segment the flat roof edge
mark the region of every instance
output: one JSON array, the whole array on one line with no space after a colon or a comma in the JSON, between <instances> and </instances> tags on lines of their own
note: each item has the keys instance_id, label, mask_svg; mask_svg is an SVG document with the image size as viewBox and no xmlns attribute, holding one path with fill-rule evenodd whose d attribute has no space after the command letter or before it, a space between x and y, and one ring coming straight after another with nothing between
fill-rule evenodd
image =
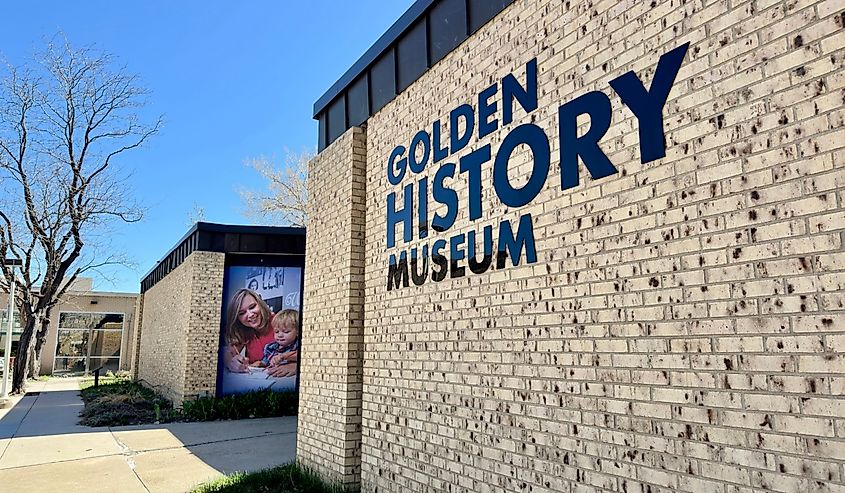
<instances>
[{"instance_id":1,"label":"flat roof edge","mask_svg":"<svg viewBox=\"0 0 845 493\"><path fill-rule=\"evenodd\" d=\"M166 254L149 269L141 278L142 283L154 273L156 269L180 248L186 240L199 232L247 234L282 236L300 236L304 237L306 233L306 228L302 227L280 226L242 225L232 225L216 223L201 222L197 222L168 250ZM190 251L206 251L200 248Z\"/></svg>"},{"instance_id":2,"label":"flat roof edge","mask_svg":"<svg viewBox=\"0 0 845 493\"><path fill-rule=\"evenodd\" d=\"M342 76L314 103L312 118L317 119L318 115L353 81L359 77L375 60L396 42L401 35L421 17L438 0L417 0Z\"/></svg>"}]
</instances>

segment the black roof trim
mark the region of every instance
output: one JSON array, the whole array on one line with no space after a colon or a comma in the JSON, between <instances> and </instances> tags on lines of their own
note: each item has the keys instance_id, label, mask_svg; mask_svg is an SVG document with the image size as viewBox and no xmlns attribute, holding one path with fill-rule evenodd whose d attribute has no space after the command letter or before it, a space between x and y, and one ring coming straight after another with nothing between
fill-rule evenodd
<instances>
[{"instance_id":1,"label":"black roof trim","mask_svg":"<svg viewBox=\"0 0 845 493\"><path fill-rule=\"evenodd\" d=\"M193 251L206 251L230 254L302 255L305 253L305 228L291 227L229 225L213 223L197 222L141 280L141 293L147 291L183 262Z\"/></svg>"}]
</instances>

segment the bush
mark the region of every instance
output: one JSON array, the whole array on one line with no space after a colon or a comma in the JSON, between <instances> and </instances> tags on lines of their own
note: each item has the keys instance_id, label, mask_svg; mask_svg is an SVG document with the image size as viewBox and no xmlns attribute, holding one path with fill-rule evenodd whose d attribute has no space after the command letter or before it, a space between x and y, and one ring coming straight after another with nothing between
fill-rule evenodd
<instances>
[{"instance_id":1,"label":"bush","mask_svg":"<svg viewBox=\"0 0 845 493\"><path fill-rule=\"evenodd\" d=\"M270 390L262 390L247 393L231 395L220 398L210 397L201 397L192 401L184 401L182 409L182 416L187 421L201 421L224 420L286 416L293 416L297 414L298 404L298 393L294 391L286 392L277 392Z\"/></svg>"},{"instance_id":2,"label":"bush","mask_svg":"<svg viewBox=\"0 0 845 493\"><path fill-rule=\"evenodd\" d=\"M81 419L80 424L90 426L114 426L182 421L205 421L290 416L297 415L298 399L298 392L276 392L267 390L227 396L222 398L203 397L193 401L184 401L182 409L175 409L169 401L154 391L125 377L115 377L97 387L93 387L93 381L83 381L81 393L85 406L80 415Z\"/></svg>"},{"instance_id":3,"label":"bush","mask_svg":"<svg viewBox=\"0 0 845 493\"><path fill-rule=\"evenodd\" d=\"M173 421L178 419L179 415L173 408L170 402L153 391L139 384L125 380L120 380L109 383L104 383L96 387L91 386L81 390L81 396L86 406L80 414L81 419L80 424L90 426L115 426Z\"/></svg>"}]
</instances>

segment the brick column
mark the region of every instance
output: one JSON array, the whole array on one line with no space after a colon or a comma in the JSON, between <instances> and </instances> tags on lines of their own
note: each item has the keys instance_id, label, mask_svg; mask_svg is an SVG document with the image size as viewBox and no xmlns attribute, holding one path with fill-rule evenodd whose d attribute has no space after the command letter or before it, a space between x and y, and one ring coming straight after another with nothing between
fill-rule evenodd
<instances>
[{"instance_id":1,"label":"brick column","mask_svg":"<svg viewBox=\"0 0 845 493\"><path fill-rule=\"evenodd\" d=\"M342 482L347 487L360 488L362 374L363 352L363 296L366 162L366 135L363 129L353 127L309 163L309 205L307 230L301 366L300 371L300 401L297 446L297 459L300 464L313 469L326 479Z\"/></svg>"},{"instance_id":2,"label":"brick column","mask_svg":"<svg viewBox=\"0 0 845 493\"><path fill-rule=\"evenodd\" d=\"M140 293L137 299L135 307L135 314L133 335L133 339L131 343L132 350L131 355L131 365L130 370L132 380L138 380L139 353L141 342L141 336L144 301L144 293Z\"/></svg>"}]
</instances>

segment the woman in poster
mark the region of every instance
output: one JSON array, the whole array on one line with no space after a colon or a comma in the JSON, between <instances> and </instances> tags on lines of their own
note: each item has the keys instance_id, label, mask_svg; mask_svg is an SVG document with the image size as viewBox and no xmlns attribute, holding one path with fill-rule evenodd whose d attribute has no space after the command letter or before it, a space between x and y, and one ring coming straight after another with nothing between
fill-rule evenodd
<instances>
[{"instance_id":1,"label":"woman in poster","mask_svg":"<svg viewBox=\"0 0 845 493\"><path fill-rule=\"evenodd\" d=\"M274 334L271 325L272 314L268 306L255 291L246 288L236 291L229 303L227 311L226 340L227 347L223 350L224 364L228 370L235 373L247 373L251 364L261 361L264 354L265 347L274 342ZM280 365L266 370L267 377L282 377L296 375L296 365Z\"/></svg>"}]
</instances>

